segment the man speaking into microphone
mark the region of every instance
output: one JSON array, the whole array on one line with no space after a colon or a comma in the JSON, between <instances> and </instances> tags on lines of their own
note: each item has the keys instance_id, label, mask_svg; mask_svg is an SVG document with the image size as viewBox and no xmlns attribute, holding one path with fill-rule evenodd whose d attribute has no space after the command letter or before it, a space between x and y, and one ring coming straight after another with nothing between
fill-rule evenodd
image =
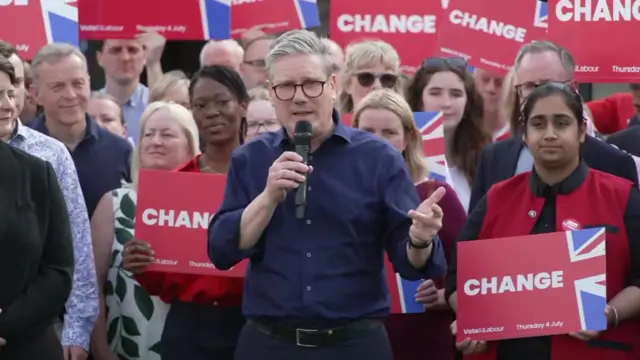
<instances>
[{"instance_id":1,"label":"man speaking into microphone","mask_svg":"<svg viewBox=\"0 0 640 360\"><path fill-rule=\"evenodd\" d=\"M381 321L390 311L390 298L384 268L385 250L400 276L412 279L431 278L444 275L446 268L442 247L436 235L442 224L442 211L437 204L444 194L444 189L439 189L421 205L402 155L389 144L373 135L341 124L333 105L336 94L336 80L332 68L328 49L316 35L306 30L296 30L284 34L275 41L266 60L271 95L282 130L264 135L236 150L232 158L223 204L211 222L209 229L209 256L218 269L229 269L243 259L250 258L250 265L246 275L243 311L248 321L241 334L236 352L236 360L351 360L360 358L370 360L392 360L392 355L387 335Z\"/></svg>"}]
</instances>

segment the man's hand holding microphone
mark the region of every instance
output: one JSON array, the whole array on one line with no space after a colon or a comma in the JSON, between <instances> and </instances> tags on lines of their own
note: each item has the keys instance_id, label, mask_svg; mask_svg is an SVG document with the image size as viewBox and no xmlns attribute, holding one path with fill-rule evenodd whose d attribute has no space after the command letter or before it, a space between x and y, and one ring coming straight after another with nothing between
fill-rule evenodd
<instances>
[{"instance_id":1,"label":"man's hand holding microphone","mask_svg":"<svg viewBox=\"0 0 640 360\"><path fill-rule=\"evenodd\" d=\"M311 173L312 167L308 165L304 164L304 160L302 156L294 152L288 151L282 154L279 158L275 160L269 170L266 187L264 193L270 201L272 205L276 206L286 198L288 191L297 189L305 182L307 174Z\"/></svg>"}]
</instances>

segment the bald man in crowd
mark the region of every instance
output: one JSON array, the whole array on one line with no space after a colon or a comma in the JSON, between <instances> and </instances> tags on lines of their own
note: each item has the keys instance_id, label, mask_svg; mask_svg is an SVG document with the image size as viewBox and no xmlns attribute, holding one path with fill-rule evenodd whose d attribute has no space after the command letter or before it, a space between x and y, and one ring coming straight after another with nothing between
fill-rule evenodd
<instances>
[{"instance_id":1,"label":"bald man in crowd","mask_svg":"<svg viewBox=\"0 0 640 360\"><path fill-rule=\"evenodd\" d=\"M202 48L200 55L200 66L222 65L231 67L237 71L241 70L239 65L243 63L244 52L243 48L234 40L228 39L229 40L215 41L210 41Z\"/></svg>"}]
</instances>

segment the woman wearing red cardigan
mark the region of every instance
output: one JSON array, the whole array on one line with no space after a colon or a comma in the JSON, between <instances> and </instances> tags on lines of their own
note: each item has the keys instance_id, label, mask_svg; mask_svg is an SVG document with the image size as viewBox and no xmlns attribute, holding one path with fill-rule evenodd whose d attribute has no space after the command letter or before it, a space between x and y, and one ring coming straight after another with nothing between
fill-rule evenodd
<instances>
[{"instance_id":1,"label":"woman wearing red cardigan","mask_svg":"<svg viewBox=\"0 0 640 360\"><path fill-rule=\"evenodd\" d=\"M153 260L153 254L149 244L139 239L126 244L124 255L124 268L136 274L137 280L151 294L160 296L164 301L171 303L161 340L161 355L164 360L232 360L240 331L246 322L241 311L243 279L183 274L173 274L144 271ZM177 171L220 174L226 174L231 160L232 151L243 143L246 132L246 109L249 97L239 74L230 68L222 66L208 66L198 71L191 81L189 88L192 111L204 143L203 154L198 155L188 163L180 167Z\"/></svg>"},{"instance_id":2,"label":"woman wearing red cardigan","mask_svg":"<svg viewBox=\"0 0 640 360\"><path fill-rule=\"evenodd\" d=\"M423 201L441 186L448 190L439 204L444 213L443 226L438 235L442 242L445 254L448 259L458 233L466 221L466 213L455 192L450 186L443 182L427 179L428 172L422 149L422 137L413 119L413 112L401 95L389 90L376 90L365 97L357 106L353 120L353 126L383 137L403 154L410 172L414 180L419 197ZM455 318L444 300L444 278L426 279L419 289L416 300L425 305L425 312L418 314L392 314L386 324L394 355L395 360L410 360L420 356L432 360L452 360L454 356L454 340L448 328Z\"/></svg>"}]
</instances>

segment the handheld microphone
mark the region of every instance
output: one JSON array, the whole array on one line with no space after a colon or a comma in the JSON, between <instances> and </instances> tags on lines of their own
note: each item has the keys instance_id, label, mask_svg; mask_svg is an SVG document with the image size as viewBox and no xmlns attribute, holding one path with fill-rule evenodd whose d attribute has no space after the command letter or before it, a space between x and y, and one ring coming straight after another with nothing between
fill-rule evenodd
<instances>
[{"instance_id":1,"label":"handheld microphone","mask_svg":"<svg viewBox=\"0 0 640 360\"><path fill-rule=\"evenodd\" d=\"M294 134L295 151L303 158L303 163L308 166L308 161L312 136L312 127L311 123L305 120L301 120L296 123ZM297 188L295 196L295 206L296 218L300 219L304 218L307 204L307 174L304 174L305 179L303 183Z\"/></svg>"}]
</instances>

